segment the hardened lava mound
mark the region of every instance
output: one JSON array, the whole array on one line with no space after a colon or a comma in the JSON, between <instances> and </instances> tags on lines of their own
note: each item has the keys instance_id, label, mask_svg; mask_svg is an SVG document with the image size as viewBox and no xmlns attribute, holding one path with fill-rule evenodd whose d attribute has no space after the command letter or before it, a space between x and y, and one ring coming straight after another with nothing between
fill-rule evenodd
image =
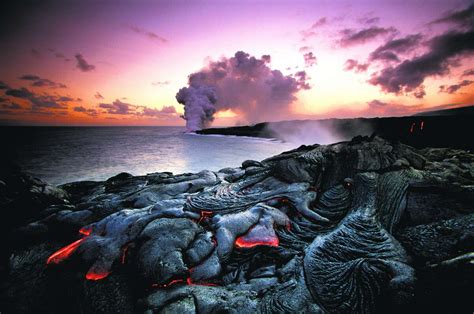
<instances>
[{"instance_id":1,"label":"hardened lava mound","mask_svg":"<svg viewBox=\"0 0 474 314\"><path fill-rule=\"evenodd\" d=\"M2 222L2 312L27 313L128 313L132 312L161 313L324 313L355 313L411 311L452 312L472 311L474 307L471 294L474 288L474 155L466 151L450 149L417 149L377 137L356 137L352 141L323 146L306 146L260 161L245 161L241 167L176 175L166 172L138 176L122 173L103 182L79 182L53 187L14 170L2 172L0 179L2 214L12 216Z\"/></svg>"}]
</instances>

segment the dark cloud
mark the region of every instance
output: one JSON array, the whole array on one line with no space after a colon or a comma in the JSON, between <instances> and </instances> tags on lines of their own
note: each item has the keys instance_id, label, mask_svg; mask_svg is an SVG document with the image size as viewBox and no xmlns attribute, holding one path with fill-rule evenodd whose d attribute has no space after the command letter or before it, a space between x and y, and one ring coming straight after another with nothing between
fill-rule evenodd
<instances>
[{"instance_id":1,"label":"dark cloud","mask_svg":"<svg viewBox=\"0 0 474 314\"><path fill-rule=\"evenodd\" d=\"M7 104L3 104L2 103L1 108L5 109L14 110L20 109L22 108L19 104L15 103L11 103Z\"/></svg>"},{"instance_id":2,"label":"dark cloud","mask_svg":"<svg viewBox=\"0 0 474 314\"><path fill-rule=\"evenodd\" d=\"M469 70L465 70L461 76L461 77L470 76L474 75L474 69L467 69Z\"/></svg>"},{"instance_id":3,"label":"dark cloud","mask_svg":"<svg viewBox=\"0 0 474 314\"><path fill-rule=\"evenodd\" d=\"M97 99L104 99L104 97L98 92L95 92L97 93L93 96Z\"/></svg>"},{"instance_id":4,"label":"dark cloud","mask_svg":"<svg viewBox=\"0 0 474 314\"><path fill-rule=\"evenodd\" d=\"M9 98L0 97L0 103L6 102L8 99Z\"/></svg>"},{"instance_id":5,"label":"dark cloud","mask_svg":"<svg viewBox=\"0 0 474 314\"><path fill-rule=\"evenodd\" d=\"M30 75L24 75L18 78L22 80L31 81L31 86L38 87L62 88L66 88L68 87L64 84L51 81L52 80L42 78L36 75Z\"/></svg>"},{"instance_id":6,"label":"dark cloud","mask_svg":"<svg viewBox=\"0 0 474 314\"><path fill-rule=\"evenodd\" d=\"M188 87L181 88L176 97L178 101L186 107L184 117L187 121L187 127L190 131L209 126L212 122L214 113L220 110L226 110L230 109L239 114L243 120L250 123L269 120L282 119L289 116L289 106L296 98L295 94L300 90L308 88L306 72L301 71L294 75L284 75L278 70L272 70L269 66L269 59L265 57L259 58L254 57L244 52L240 51L230 58L224 57L217 61L212 61L199 72L193 73L189 76Z\"/></svg>"},{"instance_id":7,"label":"dark cloud","mask_svg":"<svg viewBox=\"0 0 474 314\"><path fill-rule=\"evenodd\" d=\"M345 62L344 67L344 71L354 71L357 73L359 73L367 71L369 64L362 64L357 61L358 60L351 59L349 59Z\"/></svg>"},{"instance_id":8,"label":"dark cloud","mask_svg":"<svg viewBox=\"0 0 474 314\"><path fill-rule=\"evenodd\" d=\"M78 53L75 56L77 62L76 67L82 71L85 72L91 71L95 69L95 65L90 64L86 61L82 55Z\"/></svg>"},{"instance_id":9,"label":"dark cloud","mask_svg":"<svg viewBox=\"0 0 474 314\"><path fill-rule=\"evenodd\" d=\"M1 81L0 82L0 90L7 89L9 89L9 86L5 83Z\"/></svg>"},{"instance_id":10,"label":"dark cloud","mask_svg":"<svg viewBox=\"0 0 474 314\"><path fill-rule=\"evenodd\" d=\"M170 83L170 81L158 81L150 83L154 86L160 86L169 85Z\"/></svg>"},{"instance_id":11,"label":"dark cloud","mask_svg":"<svg viewBox=\"0 0 474 314\"><path fill-rule=\"evenodd\" d=\"M151 31L146 30L142 28L135 26L134 27L133 25L128 27L129 29L138 34L146 36L147 38L151 40L156 41L163 43L167 43L168 41L169 40Z\"/></svg>"},{"instance_id":12,"label":"dark cloud","mask_svg":"<svg viewBox=\"0 0 474 314\"><path fill-rule=\"evenodd\" d=\"M77 106L72 109L76 112L78 112L83 113L92 116L97 116L98 113L96 109L88 109L82 106Z\"/></svg>"},{"instance_id":13,"label":"dark cloud","mask_svg":"<svg viewBox=\"0 0 474 314\"><path fill-rule=\"evenodd\" d=\"M33 92L32 94L28 89L24 88L20 88L22 89L8 89L5 93L6 95L15 97L20 98L28 99L28 98L33 96Z\"/></svg>"},{"instance_id":14,"label":"dark cloud","mask_svg":"<svg viewBox=\"0 0 474 314\"><path fill-rule=\"evenodd\" d=\"M69 97L65 96L61 96L44 94L40 95L30 91L23 87L19 89L8 89L5 93L6 95L22 99L29 101L33 109L47 108L54 109L67 109L67 104L65 103L72 101L73 99Z\"/></svg>"},{"instance_id":15,"label":"dark cloud","mask_svg":"<svg viewBox=\"0 0 474 314\"><path fill-rule=\"evenodd\" d=\"M430 24L445 23L450 23L455 24L461 26L467 27L471 29L473 28L474 20L474 4L471 4L470 6L462 10L458 11L454 11L448 12L445 14L440 18L430 23Z\"/></svg>"},{"instance_id":16,"label":"dark cloud","mask_svg":"<svg viewBox=\"0 0 474 314\"><path fill-rule=\"evenodd\" d=\"M418 34L413 35L409 35L403 38L395 39L390 40L373 51L369 56L370 61L378 60L385 61L392 61L399 62L400 60L398 54L402 54L407 52L417 46L422 38L422 35Z\"/></svg>"},{"instance_id":17,"label":"dark cloud","mask_svg":"<svg viewBox=\"0 0 474 314\"><path fill-rule=\"evenodd\" d=\"M451 67L456 65L460 62L454 57L465 57L474 53L474 31L470 30L465 32L453 31L449 31L433 38L429 42L427 52L408 60L406 60L394 67L390 65L377 73L374 73L369 81L371 84L380 86L384 92L397 94L403 92L407 93L415 91L424 81L428 77L438 75L444 75L448 73Z\"/></svg>"},{"instance_id":18,"label":"dark cloud","mask_svg":"<svg viewBox=\"0 0 474 314\"><path fill-rule=\"evenodd\" d=\"M99 104L100 109L101 108L106 109L106 113L111 114L117 114L121 115L134 114L136 109L136 106L123 102L118 99L116 99L113 103L109 104L110 103L103 103Z\"/></svg>"},{"instance_id":19,"label":"dark cloud","mask_svg":"<svg viewBox=\"0 0 474 314\"><path fill-rule=\"evenodd\" d=\"M373 26L368 28L360 30L348 29L342 30L341 33L342 37L339 41L340 45L344 47L347 47L356 45L363 44L376 38L382 36L394 34L397 30L393 27L387 28Z\"/></svg>"},{"instance_id":20,"label":"dark cloud","mask_svg":"<svg viewBox=\"0 0 474 314\"><path fill-rule=\"evenodd\" d=\"M464 80L456 84L447 86L445 85L441 85L439 88L439 92L442 92L452 94L456 92L463 87L468 86L474 83L474 81L468 80Z\"/></svg>"}]
</instances>

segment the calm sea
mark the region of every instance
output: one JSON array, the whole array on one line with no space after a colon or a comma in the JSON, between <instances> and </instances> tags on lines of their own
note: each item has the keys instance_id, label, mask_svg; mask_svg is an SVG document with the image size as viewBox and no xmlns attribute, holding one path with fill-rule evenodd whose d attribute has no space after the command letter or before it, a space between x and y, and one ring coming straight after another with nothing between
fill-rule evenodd
<instances>
[{"instance_id":1,"label":"calm sea","mask_svg":"<svg viewBox=\"0 0 474 314\"><path fill-rule=\"evenodd\" d=\"M134 175L141 175L153 172L169 171L174 173L197 172L204 169L217 170L227 167L240 166L241 162L247 159L261 160L289 149L296 145L271 140L241 137L223 136L205 136L185 133L183 127L0 127L0 136L3 150L2 158L12 159L26 171L52 184L61 184L69 182L85 180L104 180L121 172L128 172Z\"/></svg>"}]
</instances>

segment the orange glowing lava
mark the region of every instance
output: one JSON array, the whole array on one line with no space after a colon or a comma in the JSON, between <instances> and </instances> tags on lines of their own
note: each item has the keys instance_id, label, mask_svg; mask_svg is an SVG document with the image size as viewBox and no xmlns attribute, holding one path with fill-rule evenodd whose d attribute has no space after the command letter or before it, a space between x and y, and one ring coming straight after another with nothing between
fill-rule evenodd
<instances>
[{"instance_id":1,"label":"orange glowing lava","mask_svg":"<svg viewBox=\"0 0 474 314\"><path fill-rule=\"evenodd\" d=\"M249 241L244 239L246 238L242 237L239 237L235 242L235 246L239 248L250 248L258 246L269 246L278 247L279 245L279 240L277 236L273 238L268 241Z\"/></svg>"},{"instance_id":2,"label":"orange glowing lava","mask_svg":"<svg viewBox=\"0 0 474 314\"><path fill-rule=\"evenodd\" d=\"M79 232L80 234L88 236L90 235L92 231L92 227L84 227L80 229Z\"/></svg>"},{"instance_id":3,"label":"orange glowing lava","mask_svg":"<svg viewBox=\"0 0 474 314\"><path fill-rule=\"evenodd\" d=\"M196 283L192 281L191 277L188 277L186 280L187 285L192 285L209 286L218 286L218 285L213 283L203 282Z\"/></svg>"},{"instance_id":4,"label":"orange glowing lava","mask_svg":"<svg viewBox=\"0 0 474 314\"><path fill-rule=\"evenodd\" d=\"M62 248L51 255L47 260L47 264L48 264L52 263L57 264L63 261L69 257L79 246L85 239L86 238L82 238L72 243L67 246Z\"/></svg>"},{"instance_id":5,"label":"orange glowing lava","mask_svg":"<svg viewBox=\"0 0 474 314\"><path fill-rule=\"evenodd\" d=\"M86 275L86 279L89 280L95 281L103 279L107 277L110 273L111 272L102 272L98 273L91 271L89 271Z\"/></svg>"}]
</instances>

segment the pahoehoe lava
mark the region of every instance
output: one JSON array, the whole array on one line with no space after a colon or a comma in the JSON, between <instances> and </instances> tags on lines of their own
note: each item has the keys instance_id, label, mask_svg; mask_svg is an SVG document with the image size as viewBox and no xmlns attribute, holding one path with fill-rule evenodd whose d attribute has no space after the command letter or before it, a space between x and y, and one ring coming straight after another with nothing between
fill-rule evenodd
<instances>
[{"instance_id":1,"label":"pahoehoe lava","mask_svg":"<svg viewBox=\"0 0 474 314\"><path fill-rule=\"evenodd\" d=\"M1 290L2 312L83 313L115 312L210 313L220 312L239 313L327 312L342 313L394 312L419 310L441 312L472 311L474 307L469 295L474 289L474 155L467 151L447 148L415 148L375 136L354 138L350 141L326 145L303 146L262 161L245 161L241 167L174 175L166 171L138 177L123 173L102 182L77 182L54 187L14 169L0 172L0 200L3 214L10 218L2 218Z\"/></svg>"}]
</instances>

